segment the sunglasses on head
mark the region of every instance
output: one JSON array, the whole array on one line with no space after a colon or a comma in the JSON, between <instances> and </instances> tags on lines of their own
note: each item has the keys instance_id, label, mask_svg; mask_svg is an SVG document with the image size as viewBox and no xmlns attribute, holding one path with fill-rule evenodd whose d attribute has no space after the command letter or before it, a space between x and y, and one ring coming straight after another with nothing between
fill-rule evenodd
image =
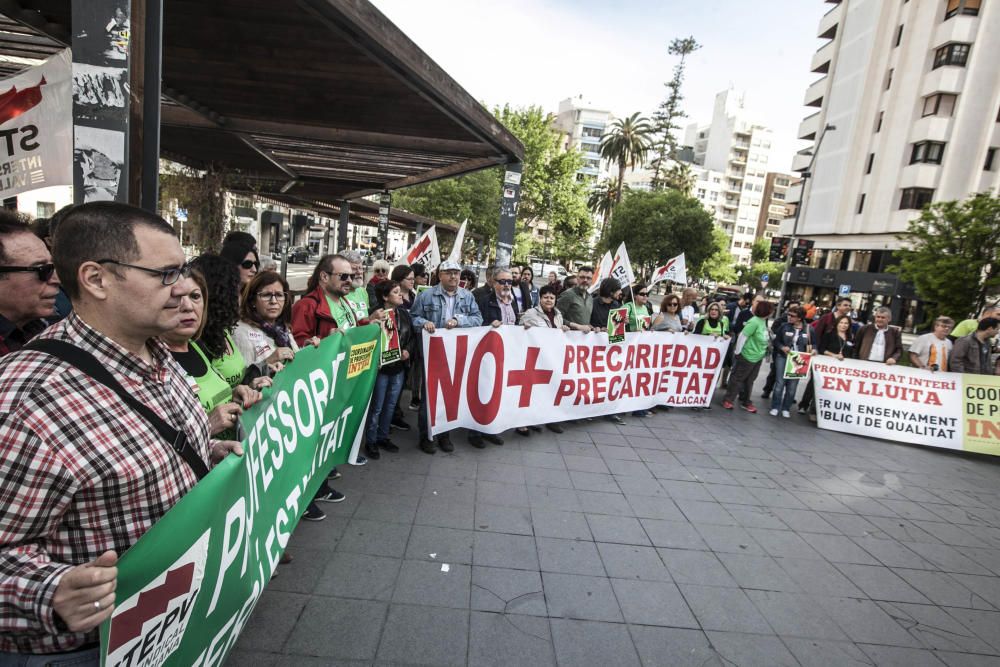
<instances>
[{"instance_id":1,"label":"sunglasses on head","mask_svg":"<svg viewBox=\"0 0 1000 667\"><path fill-rule=\"evenodd\" d=\"M50 263L33 266L10 266L0 267L0 273L26 273L30 272L35 273L38 279L43 282L49 281L53 275L55 270L54 264Z\"/></svg>"},{"instance_id":2,"label":"sunglasses on head","mask_svg":"<svg viewBox=\"0 0 1000 667\"><path fill-rule=\"evenodd\" d=\"M245 270L250 270L251 268L259 270L260 265L259 261L253 260L245 260L240 263L240 267Z\"/></svg>"}]
</instances>

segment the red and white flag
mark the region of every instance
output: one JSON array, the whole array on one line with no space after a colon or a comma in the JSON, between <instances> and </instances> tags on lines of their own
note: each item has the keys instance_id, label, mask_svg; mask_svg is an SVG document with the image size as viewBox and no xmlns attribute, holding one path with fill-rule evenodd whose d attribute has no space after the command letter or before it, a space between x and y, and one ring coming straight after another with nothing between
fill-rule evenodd
<instances>
[{"instance_id":1,"label":"red and white flag","mask_svg":"<svg viewBox=\"0 0 1000 667\"><path fill-rule=\"evenodd\" d=\"M596 292L599 288L600 282L609 277L618 279L623 288L634 283L635 278L624 242L618 248L613 256L607 251L603 257L595 275L590 292Z\"/></svg>"},{"instance_id":2,"label":"red and white flag","mask_svg":"<svg viewBox=\"0 0 1000 667\"><path fill-rule=\"evenodd\" d=\"M684 252L679 255L671 259L662 266L655 269L650 282L650 286L662 281L670 281L686 285L687 283L686 266Z\"/></svg>"},{"instance_id":3,"label":"red and white flag","mask_svg":"<svg viewBox=\"0 0 1000 667\"><path fill-rule=\"evenodd\" d=\"M436 233L436 227L433 226L420 237L417 240L413 247L408 250L405 257L407 265L422 264L429 272L434 270L441 262L440 255Z\"/></svg>"}]
</instances>

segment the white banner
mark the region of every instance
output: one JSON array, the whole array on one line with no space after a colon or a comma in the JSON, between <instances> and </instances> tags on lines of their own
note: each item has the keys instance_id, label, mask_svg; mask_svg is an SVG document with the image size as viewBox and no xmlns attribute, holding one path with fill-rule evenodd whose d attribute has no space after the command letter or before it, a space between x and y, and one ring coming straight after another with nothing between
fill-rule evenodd
<instances>
[{"instance_id":1,"label":"white banner","mask_svg":"<svg viewBox=\"0 0 1000 667\"><path fill-rule=\"evenodd\" d=\"M405 257L407 265L421 264L430 272L434 270L441 262L436 233L436 227L432 226L429 230L426 231L406 253Z\"/></svg>"},{"instance_id":2,"label":"white banner","mask_svg":"<svg viewBox=\"0 0 1000 667\"><path fill-rule=\"evenodd\" d=\"M613 261L610 251L606 251L599 264L595 269L593 279L590 287L588 291L591 293L595 293L598 289L600 282L604 279L610 277L610 272L612 267Z\"/></svg>"},{"instance_id":3,"label":"white banner","mask_svg":"<svg viewBox=\"0 0 1000 667\"><path fill-rule=\"evenodd\" d=\"M650 282L650 286L662 281L669 281L682 284L687 286L686 264L684 252L670 260L666 264L655 269Z\"/></svg>"},{"instance_id":4,"label":"white banner","mask_svg":"<svg viewBox=\"0 0 1000 667\"><path fill-rule=\"evenodd\" d=\"M707 336L655 332L627 333L624 343L609 345L607 333L563 332L555 329L508 326L445 330L422 336L425 365L425 394L431 434L438 434L462 427L493 434L512 428L645 409L658 405L697 407L709 405L728 342Z\"/></svg>"},{"instance_id":5,"label":"white banner","mask_svg":"<svg viewBox=\"0 0 1000 667\"><path fill-rule=\"evenodd\" d=\"M447 260L462 265L462 248L468 220L467 218L461 225L456 235L454 243Z\"/></svg>"},{"instance_id":6,"label":"white banner","mask_svg":"<svg viewBox=\"0 0 1000 667\"><path fill-rule=\"evenodd\" d=\"M50 186L72 184L73 148L71 51L67 49L52 56L41 64L6 79L0 80L0 136L6 141L0 140L0 198L12 197L22 192Z\"/></svg>"},{"instance_id":7,"label":"white banner","mask_svg":"<svg viewBox=\"0 0 1000 667\"><path fill-rule=\"evenodd\" d=\"M617 279L623 288L630 286L635 282L635 277L631 266L626 247L624 242L621 243L614 256L610 272L610 277Z\"/></svg>"}]
</instances>

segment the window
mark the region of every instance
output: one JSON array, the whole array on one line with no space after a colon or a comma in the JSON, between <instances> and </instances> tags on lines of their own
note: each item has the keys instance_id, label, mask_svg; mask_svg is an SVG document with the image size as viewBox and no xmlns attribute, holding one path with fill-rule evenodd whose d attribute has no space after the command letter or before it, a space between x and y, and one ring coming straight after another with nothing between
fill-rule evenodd
<instances>
[{"instance_id":1,"label":"window","mask_svg":"<svg viewBox=\"0 0 1000 667\"><path fill-rule=\"evenodd\" d=\"M36 204L36 218L48 218L55 214L55 202L46 202L38 201Z\"/></svg>"},{"instance_id":2,"label":"window","mask_svg":"<svg viewBox=\"0 0 1000 667\"><path fill-rule=\"evenodd\" d=\"M859 200L856 212L857 214L861 214L863 211L866 196L865 193L862 193L859 198Z\"/></svg>"},{"instance_id":3,"label":"window","mask_svg":"<svg viewBox=\"0 0 1000 667\"><path fill-rule=\"evenodd\" d=\"M957 95L944 93L939 93L928 96L924 100L922 117L931 116L935 116L952 117L957 99Z\"/></svg>"},{"instance_id":4,"label":"window","mask_svg":"<svg viewBox=\"0 0 1000 667\"><path fill-rule=\"evenodd\" d=\"M751 183L748 183L744 184L744 190L748 191L752 191L753 190L753 186Z\"/></svg>"},{"instance_id":5,"label":"window","mask_svg":"<svg viewBox=\"0 0 1000 667\"><path fill-rule=\"evenodd\" d=\"M932 201L934 190L926 188L903 188L899 209L903 210L908 209L922 209Z\"/></svg>"},{"instance_id":6,"label":"window","mask_svg":"<svg viewBox=\"0 0 1000 667\"><path fill-rule=\"evenodd\" d=\"M585 137L601 138L603 131L601 128L583 127L582 130L582 136Z\"/></svg>"},{"instance_id":7,"label":"window","mask_svg":"<svg viewBox=\"0 0 1000 667\"><path fill-rule=\"evenodd\" d=\"M785 193L773 192L772 195L772 199L777 200L785 200L786 196Z\"/></svg>"},{"instance_id":8,"label":"window","mask_svg":"<svg viewBox=\"0 0 1000 667\"><path fill-rule=\"evenodd\" d=\"M990 147L987 151L986 158L984 166L984 171L993 171L994 167L994 162L997 150L997 147Z\"/></svg>"},{"instance_id":9,"label":"window","mask_svg":"<svg viewBox=\"0 0 1000 667\"><path fill-rule=\"evenodd\" d=\"M941 142L926 141L914 143L911 155L910 164L919 163L941 164L945 143Z\"/></svg>"},{"instance_id":10,"label":"window","mask_svg":"<svg viewBox=\"0 0 1000 667\"><path fill-rule=\"evenodd\" d=\"M886 79L885 90L889 90L891 87L892 80L894 72L894 68L890 68L887 73Z\"/></svg>"},{"instance_id":11,"label":"window","mask_svg":"<svg viewBox=\"0 0 1000 667\"><path fill-rule=\"evenodd\" d=\"M721 182L721 178L717 176L713 177L712 178L712 182L715 183L719 183Z\"/></svg>"},{"instance_id":12,"label":"window","mask_svg":"<svg viewBox=\"0 0 1000 667\"><path fill-rule=\"evenodd\" d=\"M756 192L762 192L763 190L763 185L758 184L758 185L755 186L754 189Z\"/></svg>"},{"instance_id":13,"label":"window","mask_svg":"<svg viewBox=\"0 0 1000 667\"><path fill-rule=\"evenodd\" d=\"M894 44L894 47L898 47L900 46L903 34L904 27L901 23L898 27Z\"/></svg>"},{"instance_id":14,"label":"window","mask_svg":"<svg viewBox=\"0 0 1000 667\"><path fill-rule=\"evenodd\" d=\"M946 7L945 20L949 19L959 14L970 15L978 15L981 5L981 0L948 0Z\"/></svg>"},{"instance_id":15,"label":"window","mask_svg":"<svg viewBox=\"0 0 1000 667\"><path fill-rule=\"evenodd\" d=\"M783 178L776 178L775 181L775 185L779 187L787 187L790 183L789 179Z\"/></svg>"},{"instance_id":16,"label":"window","mask_svg":"<svg viewBox=\"0 0 1000 667\"><path fill-rule=\"evenodd\" d=\"M932 69L936 69L945 66L954 66L963 67L966 65L971 44L961 43L951 43L938 48L935 53L934 63Z\"/></svg>"},{"instance_id":17,"label":"window","mask_svg":"<svg viewBox=\"0 0 1000 667\"><path fill-rule=\"evenodd\" d=\"M871 174L873 167L875 157L875 153L870 153L867 161L865 174Z\"/></svg>"},{"instance_id":18,"label":"window","mask_svg":"<svg viewBox=\"0 0 1000 667\"><path fill-rule=\"evenodd\" d=\"M877 120L876 128L874 133L879 133L881 129L884 116L884 111L880 111Z\"/></svg>"},{"instance_id":19,"label":"window","mask_svg":"<svg viewBox=\"0 0 1000 667\"><path fill-rule=\"evenodd\" d=\"M709 193L709 200L714 202L718 200L718 192L713 191Z\"/></svg>"},{"instance_id":20,"label":"window","mask_svg":"<svg viewBox=\"0 0 1000 667\"><path fill-rule=\"evenodd\" d=\"M697 191L697 198L702 199L706 196L706 190L703 188L699 188Z\"/></svg>"}]
</instances>

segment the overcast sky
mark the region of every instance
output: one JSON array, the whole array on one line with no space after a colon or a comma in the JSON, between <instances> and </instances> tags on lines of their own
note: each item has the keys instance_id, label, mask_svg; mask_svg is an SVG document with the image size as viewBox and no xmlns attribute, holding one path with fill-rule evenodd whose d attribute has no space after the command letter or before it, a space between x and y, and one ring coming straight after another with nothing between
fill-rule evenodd
<instances>
[{"instance_id":1,"label":"overcast sky","mask_svg":"<svg viewBox=\"0 0 1000 667\"><path fill-rule=\"evenodd\" d=\"M798 124L807 114L802 102L807 86L821 76L810 72L810 58L823 42L815 37L819 20L832 6L820 0L603 0L372 0L379 9L476 98L489 104L539 105L554 113L560 100L577 95L622 117L637 111L650 114L666 94L662 83L670 78L675 60L665 49L672 38L693 35L703 46L688 62L683 107L691 122L708 123L716 93L731 86L746 91L746 106L752 118L770 127L775 133L771 170L789 170L794 152L807 144L795 140Z\"/></svg>"}]
</instances>

